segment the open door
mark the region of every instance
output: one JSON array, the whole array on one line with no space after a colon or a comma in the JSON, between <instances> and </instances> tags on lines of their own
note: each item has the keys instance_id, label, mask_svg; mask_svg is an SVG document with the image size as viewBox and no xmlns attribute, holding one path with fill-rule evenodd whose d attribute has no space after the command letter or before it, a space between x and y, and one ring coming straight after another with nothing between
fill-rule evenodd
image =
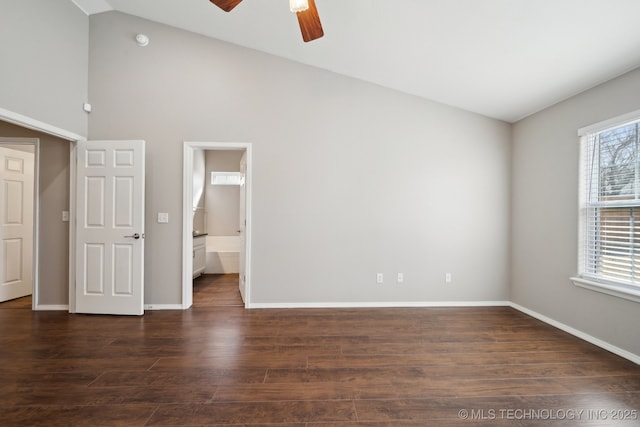
<instances>
[{"instance_id":1,"label":"open door","mask_svg":"<svg viewBox=\"0 0 640 427\"><path fill-rule=\"evenodd\" d=\"M77 144L76 237L75 312L95 314L142 315L144 311L144 211L145 141L84 141Z\"/></svg>"},{"instance_id":2,"label":"open door","mask_svg":"<svg viewBox=\"0 0 640 427\"><path fill-rule=\"evenodd\" d=\"M17 298L32 294L33 282L33 270L32 266L33 250L34 153L21 151L0 147L0 273L0 302Z\"/></svg>"}]
</instances>

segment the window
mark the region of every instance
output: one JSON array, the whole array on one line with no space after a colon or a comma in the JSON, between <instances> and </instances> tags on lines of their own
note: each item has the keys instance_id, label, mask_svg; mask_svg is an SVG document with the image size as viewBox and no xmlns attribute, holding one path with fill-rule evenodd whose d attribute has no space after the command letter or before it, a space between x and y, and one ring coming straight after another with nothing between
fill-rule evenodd
<instances>
[{"instance_id":1,"label":"window","mask_svg":"<svg viewBox=\"0 0 640 427\"><path fill-rule=\"evenodd\" d=\"M574 280L575 284L640 301L640 111L633 118L626 117L616 120L610 121L581 130L581 168L580 241L579 278Z\"/></svg>"},{"instance_id":2,"label":"window","mask_svg":"<svg viewBox=\"0 0 640 427\"><path fill-rule=\"evenodd\" d=\"M238 186L244 184L244 178L241 172L211 172L211 185L232 185Z\"/></svg>"}]
</instances>

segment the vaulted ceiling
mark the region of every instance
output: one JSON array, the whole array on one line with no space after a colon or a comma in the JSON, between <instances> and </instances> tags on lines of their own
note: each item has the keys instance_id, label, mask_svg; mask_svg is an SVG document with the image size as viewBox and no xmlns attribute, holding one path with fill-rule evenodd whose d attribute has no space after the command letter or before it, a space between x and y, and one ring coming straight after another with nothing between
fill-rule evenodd
<instances>
[{"instance_id":1,"label":"vaulted ceiling","mask_svg":"<svg viewBox=\"0 0 640 427\"><path fill-rule=\"evenodd\" d=\"M297 21L290 11L287 0L245 0L230 13L224 12L206 0L71 0L88 14L116 10L366 81L509 122L513 122L589 88L640 66L640 0L315 0L326 35L307 44L302 41Z\"/></svg>"}]
</instances>

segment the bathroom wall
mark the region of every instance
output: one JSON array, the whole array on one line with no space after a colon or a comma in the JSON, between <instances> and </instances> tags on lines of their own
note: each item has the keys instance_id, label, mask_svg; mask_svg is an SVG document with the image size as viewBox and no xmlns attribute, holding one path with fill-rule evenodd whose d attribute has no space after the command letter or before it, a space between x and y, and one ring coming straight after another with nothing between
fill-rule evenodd
<instances>
[{"instance_id":1,"label":"bathroom wall","mask_svg":"<svg viewBox=\"0 0 640 427\"><path fill-rule=\"evenodd\" d=\"M225 150L207 150L205 155L206 161L206 195L207 231L209 235L218 236L234 236L238 235L239 225L239 208L240 186L231 186L211 185L211 172L238 172L243 151Z\"/></svg>"}]
</instances>

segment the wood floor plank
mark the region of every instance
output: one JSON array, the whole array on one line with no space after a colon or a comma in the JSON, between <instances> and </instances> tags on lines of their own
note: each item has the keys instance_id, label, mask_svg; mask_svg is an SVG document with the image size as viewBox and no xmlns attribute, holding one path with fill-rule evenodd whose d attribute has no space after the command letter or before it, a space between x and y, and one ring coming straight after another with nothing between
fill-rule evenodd
<instances>
[{"instance_id":1,"label":"wood floor plank","mask_svg":"<svg viewBox=\"0 0 640 427\"><path fill-rule=\"evenodd\" d=\"M309 356L309 368L346 367L391 367L414 366L426 366L437 365L441 366L478 365L502 365L544 363L576 363L597 362L600 357L591 353L577 352L541 352L537 353L525 352L506 352L502 353L464 353L446 354L440 353L380 355L376 354L370 355L317 356Z\"/></svg>"},{"instance_id":2,"label":"wood floor plank","mask_svg":"<svg viewBox=\"0 0 640 427\"><path fill-rule=\"evenodd\" d=\"M115 408L111 406L28 406L2 407L0 414L0 425L5 426L54 427L94 427L99 426L122 427L144 427L158 406L154 405L137 405L123 404Z\"/></svg>"},{"instance_id":3,"label":"wood floor plank","mask_svg":"<svg viewBox=\"0 0 640 427\"><path fill-rule=\"evenodd\" d=\"M219 386L217 391L214 397L214 401L231 401L240 402L263 401L293 401L298 400L302 401L333 400L353 400L358 394L358 386L353 384L334 382L324 382L322 383L290 384L246 384L242 385L236 384Z\"/></svg>"},{"instance_id":4,"label":"wood floor plank","mask_svg":"<svg viewBox=\"0 0 640 427\"><path fill-rule=\"evenodd\" d=\"M165 357L161 358L155 363L151 369L156 370L166 370L181 369L187 367L197 367L205 369L237 369L244 368L255 369L262 368L266 369L271 368L303 368L307 366L307 356L298 354L289 355L283 354L284 355L275 356L268 358L258 355L244 356L243 355L237 356L232 355L201 357Z\"/></svg>"},{"instance_id":5,"label":"wood floor plank","mask_svg":"<svg viewBox=\"0 0 640 427\"><path fill-rule=\"evenodd\" d=\"M318 382L350 382L376 380L383 378L391 378L398 382L403 381L409 382L422 381L428 379L510 379L589 377L594 374L605 374L612 377L628 376L631 364L627 363L614 364L616 363L587 362L574 364L560 363L538 364L484 365L481 370L475 365L458 366L454 369L444 369L440 365L421 367L359 368L321 368L299 369L269 369L265 379L265 383L295 383Z\"/></svg>"},{"instance_id":6,"label":"wood floor plank","mask_svg":"<svg viewBox=\"0 0 640 427\"><path fill-rule=\"evenodd\" d=\"M266 369L242 369L238 370L206 369L195 367L189 367L170 371L156 370L134 371L107 371L90 383L90 387L146 386L209 386L227 383L240 384L263 383L266 375Z\"/></svg>"},{"instance_id":7,"label":"wood floor plank","mask_svg":"<svg viewBox=\"0 0 640 427\"><path fill-rule=\"evenodd\" d=\"M563 380L544 378L531 379L469 380L460 379L442 380L426 380L418 382L396 382L365 384L358 391L357 399L383 399L387 398L402 399L416 399L450 397L489 397L534 395L557 395L568 394L572 391L563 384Z\"/></svg>"},{"instance_id":8,"label":"wood floor plank","mask_svg":"<svg viewBox=\"0 0 640 427\"><path fill-rule=\"evenodd\" d=\"M151 386L90 388L84 387L27 388L17 388L8 393L0 392L3 403L14 406L36 406L49 405L60 406L81 405L85 406L96 405L152 404L167 403L205 403L211 401L217 387L215 384L211 386Z\"/></svg>"},{"instance_id":9,"label":"wood floor plank","mask_svg":"<svg viewBox=\"0 0 640 427\"><path fill-rule=\"evenodd\" d=\"M96 380L100 375L94 371L88 372L77 371L69 372L35 373L36 372L25 372L0 370L0 377L2 380L2 387L40 388L53 387L76 386L87 386Z\"/></svg>"},{"instance_id":10,"label":"wood floor plank","mask_svg":"<svg viewBox=\"0 0 640 427\"><path fill-rule=\"evenodd\" d=\"M538 341L498 342L494 341L486 342L475 342L471 345L467 342L383 342L380 336L376 342L354 343L341 343L342 350L345 355L392 354L456 353L485 352L512 352L516 348L522 352L541 352L545 351L556 352L563 352L572 351L598 353L602 354L606 350L594 349L592 345L588 345L583 342L564 341Z\"/></svg>"},{"instance_id":11,"label":"wood floor plank","mask_svg":"<svg viewBox=\"0 0 640 427\"><path fill-rule=\"evenodd\" d=\"M202 405L161 405L148 422L148 426L164 426L216 424L249 424L260 423L264 424L275 423L295 423L345 421L357 421L353 403L349 401L282 401L276 402L218 403Z\"/></svg>"},{"instance_id":12,"label":"wood floor plank","mask_svg":"<svg viewBox=\"0 0 640 427\"><path fill-rule=\"evenodd\" d=\"M38 373L69 372L85 371L85 372L113 370L124 368L134 370L145 370L150 368L159 360L154 357L129 357L123 358L117 357L104 359L102 358L57 358L41 359L35 360L26 358L15 360L10 363L11 370L15 372L25 373L40 372ZM3 369L9 369L6 363Z\"/></svg>"}]
</instances>

